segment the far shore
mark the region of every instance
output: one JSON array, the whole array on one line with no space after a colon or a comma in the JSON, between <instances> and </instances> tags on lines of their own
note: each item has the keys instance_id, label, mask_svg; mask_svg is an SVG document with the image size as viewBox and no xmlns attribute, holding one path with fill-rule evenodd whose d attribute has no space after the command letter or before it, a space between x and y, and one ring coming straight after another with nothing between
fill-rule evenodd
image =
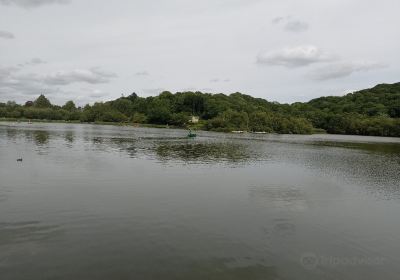
<instances>
[{"instance_id":1,"label":"far shore","mask_svg":"<svg viewBox=\"0 0 400 280\"><path fill-rule=\"evenodd\" d=\"M8 122L27 123L31 122L32 123L51 123L74 124L81 124L104 125L120 126L137 127L157 128L164 129L178 129L187 130L189 129L199 131L208 131L203 129L198 125L193 125L185 127L170 125L166 125L143 123L116 122L102 122L98 121L94 122L69 121L61 120L45 120L37 119L15 118L0 118L0 122ZM313 133L309 134L297 134L300 135L325 134L327 134L325 130L321 129L314 129ZM260 132L240 131L240 133L265 134L280 134L278 133ZM210 130L213 132L234 133L238 133L238 131L218 131Z\"/></svg>"}]
</instances>

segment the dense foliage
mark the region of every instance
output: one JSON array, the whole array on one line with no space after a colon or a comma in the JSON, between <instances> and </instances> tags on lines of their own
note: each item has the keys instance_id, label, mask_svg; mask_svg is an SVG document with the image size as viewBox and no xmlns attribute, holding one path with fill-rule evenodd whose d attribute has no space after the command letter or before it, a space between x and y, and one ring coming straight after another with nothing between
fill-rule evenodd
<instances>
[{"instance_id":1,"label":"dense foliage","mask_svg":"<svg viewBox=\"0 0 400 280\"><path fill-rule=\"evenodd\" d=\"M35 101L28 101L23 105L19 105L14 102L0 103L0 118L18 118L48 120L56 120L90 122L109 122L142 123L166 125L167 124L182 127L188 126L191 116L200 116L200 122L196 128L219 131L231 131L235 130L280 133L309 134L317 129L324 130L329 133L386 136L400 136L400 83L379 85L373 88L353 93L340 97L333 96L314 99L306 103L282 104L271 102L239 93L234 93L229 95L194 92L179 92L174 94L166 91L155 97L142 98L133 93L129 96L106 102L100 102L82 107L76 107L73 101L69 101L63 106L52 105L44 95L40 95Z\"/></svg>"}]
</instances>

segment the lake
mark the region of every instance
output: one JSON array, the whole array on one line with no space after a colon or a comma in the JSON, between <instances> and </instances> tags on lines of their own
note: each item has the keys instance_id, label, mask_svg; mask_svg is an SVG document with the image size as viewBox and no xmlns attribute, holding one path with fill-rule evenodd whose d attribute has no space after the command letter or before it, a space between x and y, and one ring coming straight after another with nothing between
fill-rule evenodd
<instances>
[{"instance_id":1,"label":"lake","mask_svg":"<svg viewBox=\"0 0 400 280\"><path fill-rule=\"evenodd\" d=\"M388 138L327 135L267 135L214 133L199 131L196 139L187 139L185 130L122 127L80 124L0 123L0 279L164 279L306 279L400 279L400 139Z\"/></svg>"}]
</instances>

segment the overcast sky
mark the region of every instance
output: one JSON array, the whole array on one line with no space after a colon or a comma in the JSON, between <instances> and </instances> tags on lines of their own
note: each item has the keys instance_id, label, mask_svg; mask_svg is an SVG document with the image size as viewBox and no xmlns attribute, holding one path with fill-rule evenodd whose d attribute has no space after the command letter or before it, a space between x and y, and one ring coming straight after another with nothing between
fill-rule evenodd
<instances>
[{"instance_id":1,"label":"overcast sky","mask_svg":"<svg viewBox=\"0 0 400 280\"><path fill-rule=\"evenodd\" d=\"M108 100L135 92L141 96L155 95L164 90L175 92L187 90L229 94L237 91L273 101L286 102L306 101L322 95L341 95L347 92L372 86L379 83L400 82L400 0L190 0L0 0L0 103L11 99L21 103L35 98L42 92L54 103L61 104L70 99L76 100L79 106L89 102Z\"/></svg>"}]
</instances>

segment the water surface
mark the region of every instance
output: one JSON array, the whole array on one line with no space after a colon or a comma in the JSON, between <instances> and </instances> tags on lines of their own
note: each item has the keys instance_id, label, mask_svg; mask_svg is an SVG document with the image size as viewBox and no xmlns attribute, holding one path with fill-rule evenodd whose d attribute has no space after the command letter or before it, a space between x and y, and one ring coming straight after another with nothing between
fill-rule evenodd
<instances>
[{"instance_id":1,"label":"water surface","mask_svg":"<svg viewBox=\"0 0 400 280\"><path fill-rule=\"evenodd\" d=\"M0 279L258 279L398 279L400 258L400 139L388 138L326 135L301 136L289 135L241 135L199 132L197 139L187 139L183 130L68 124L44 124L0 123ZM22 156L23 162L15 161Z\"/></svg>"}]
</instances>

